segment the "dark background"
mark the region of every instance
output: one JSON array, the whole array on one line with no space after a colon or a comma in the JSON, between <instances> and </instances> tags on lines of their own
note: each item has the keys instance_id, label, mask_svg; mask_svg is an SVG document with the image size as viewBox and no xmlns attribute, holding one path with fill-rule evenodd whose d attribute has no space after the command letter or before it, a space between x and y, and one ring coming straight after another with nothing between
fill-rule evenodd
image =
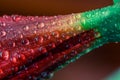
<instances>
[{"instance_id":1,"label":"dark background","mask_svg":"<svg viewBox=\"0 0 120 80\"><path fill-rule=\"evenodd\" d=\"M95 50L94 50L88 54L80 58L80 59L61 70L56 73L52 80L100 80L104 78L110 74L120 66L120 44L112 43L110 44L104 45L104 46ZM111 0L0 0L0 14L1 16L6 14L7 15L15 14L24 15L28 15L49 16L61 14L65 14L76 13L82 12L94 9L103 7L109 5L113 4L113 1Z\"/></svg>"}]
</instances>

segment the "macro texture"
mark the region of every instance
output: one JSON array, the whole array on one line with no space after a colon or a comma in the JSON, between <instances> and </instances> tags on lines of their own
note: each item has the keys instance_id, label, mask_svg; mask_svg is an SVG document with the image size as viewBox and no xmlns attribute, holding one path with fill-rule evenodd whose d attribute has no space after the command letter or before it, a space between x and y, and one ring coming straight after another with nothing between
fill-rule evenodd
<instances>
[{"instance_id":1,"label":"macro texture","mask_svg":"<svg viewBox=\"0 0 120 80\"><path fill-rule=\"evenodd\" d=\"M52 75L52 73L62 68L69 63L74 61L84 54L89 52L94 49L101 46L106 43L113 42L119 42L120 38L120 33L119 35L120 27L120 18L119 20L120 14L120 4L116 3L115 5L109 6L104 8L86 12L82 13L66 15L53 16L49 17L45 16L41 17L37 16L23 16L15 15L9 16L5 15L1 17L0 18L0 71L0 79L11 80L16 80L20 79L24 80L28 79L30 80L44 78L50 78Z\"/></svg>"}]
</instances>

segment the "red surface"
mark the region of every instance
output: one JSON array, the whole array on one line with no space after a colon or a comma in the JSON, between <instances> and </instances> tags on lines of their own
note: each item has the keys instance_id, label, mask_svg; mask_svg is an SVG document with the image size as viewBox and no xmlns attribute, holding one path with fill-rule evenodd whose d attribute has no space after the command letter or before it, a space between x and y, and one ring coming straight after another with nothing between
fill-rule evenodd
<instances>
[{"instance_id":1,"label":"red surface","mask_svg":"<svg viewBox=\"0 0 120 80\"><path fill-rule=\"evenodd\" d=\"M28 17L14 15L10 16L4 16L0 18L1 25L0 26L1 35L0 36L0 42L1 46L0 50L1 54L0 59L0 71L1 71L0 75L0 79L8 79L12 77L14 79L15 77L15 80L20 79L28 79L29 76L36 77L42 72L46 69L53 65L54 65L53 62L58 63L59 60L63 59L65 60L63 61L69 60L63 58L67 58L68 57L69 59L72 57L67 56L73 51L71 50L77 51L78 54L79 53L90 46L92 44L90 44L94 39L95 32L93 30L79 33L73 26L69 26L68 22L71 16L67 16L45 17L37 17L26 16ZM75 54L73 55L76 55L76 53L74 52ZM64 24L61 23L64 22ZM52 23L54 22L55 24ZM22 69L20 68L23 67ZM16 77L14 76L17 75ZM36 67L37 65L37 69Z\"/></svg>"}]
</instances>

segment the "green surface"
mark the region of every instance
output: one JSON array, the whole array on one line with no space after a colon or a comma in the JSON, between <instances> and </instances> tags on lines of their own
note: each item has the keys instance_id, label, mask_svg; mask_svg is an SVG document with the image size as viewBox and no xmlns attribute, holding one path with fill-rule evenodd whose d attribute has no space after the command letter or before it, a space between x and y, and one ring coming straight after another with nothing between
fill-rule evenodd
<instances>
[{"instance_id":1,"label":"green surface","mask_svg":"<svg viewBox=\"0 0 120 80\"><path fill-rule=\"evenodd\" d=\"M113 42L116 41L114 42L118 41L119 43L120 39L120 3L116 3L115 5L106 7L104 8L91 11L80 14L82 15L82 19L84 20L80 21L80 25L82 25L85 30L88 30L93 29L97 32L100 33L101 37L105 37L110 40L109 41L109 42Z\"/></svg>"},{"instance_id":2,"label":"green surface","mask_svg":"<svg viewBox=\"0 0 120 80\"><path fill-rule=\"evenodd\" d=\"M114 0L114 3L116 3L120 2L120 0Z\"/></svg>"},{"instance_id":3,"label":"green surface","mask_svg":"<svg viewBox=\"0 0 120 80\"><path fill-rule=\"evenodd\" d=\"M120 80L120 69L118 70L106 79L104 80Z\"/></svg>"}]
</instances>

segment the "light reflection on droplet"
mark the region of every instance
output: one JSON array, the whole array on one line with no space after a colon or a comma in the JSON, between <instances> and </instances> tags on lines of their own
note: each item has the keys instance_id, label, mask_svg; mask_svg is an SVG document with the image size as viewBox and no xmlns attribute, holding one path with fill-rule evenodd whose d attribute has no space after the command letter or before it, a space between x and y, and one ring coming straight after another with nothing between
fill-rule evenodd
<instances>
[{"instance_id":1,"label":"light reflection on droplet","mask_svg":"<svg viewBox=\"0 0 120 80\"><path fill-rule=\"evenodd\" d=\"M0 26L1 26L5 27L6 25L5 21L4 23L3 21L1 24L0 22Z\"/></svg>"},{"instance_id":2,"label":"light reflection on droplet","mask_svg":"<svg viewBox=\"0 0 120 80\"><path fill-rule=\"evenodd\" d=\"M21 17L17 15L13 15L12 17L13 21L17 21L16 22L22 19L21 18Z\"/></svg>"},{"instance_id":3,"label":"light reflection on droplet","mask_svg":"<svg viewBox=\"0 0 120 80\"><path fill-rule=\"evenodd\" d=\"M13 42L13 47L15 47L15 42Z\"/></svg>"},{"instance_id":4,"label":"light reflection on droplet","mask_svg":"<svg viewBox=\"0 0 120 80\"><path fill-rule=\"evenodd\" d=\"M2 52L2 57L4 60L8 60L10 55L9 56L9 52L5 50L5 51Z\"/></svg>"},{"instance_id":5,"label":"light reflection on droplet","mask_svg":"<svg viewBox=\"0 0 120 80\"><path fill-rule=\"evenodd\" d=\"M13 63L16 63L17 61L16 57L13 57L12 60Z\"/></svg>"},{"instance_id":6,"label":"light reflection on droplet","mask_svg":"<svg viewBox=\"0 0 120 80\"><path fill-rule=\"evenodd\" d=\"M44 23L40 23L38 26L40 28L42 28L46 25Z\"/></svg>"},{"instance_id":7,"label":"light reflection on droplet","mask_svg":"<svg viewBox=\"0 0 120 80\"><path fill-rule=\"evenodd\" d=\"M55 31L57 32L53 32L52 35L57 38L59 37L59 32Z\"/></svg>"},{"instance_id":8,"label":"light reflection on droplet","mask_svg":"<svg viewBox=\"0 0 120 80\"><path fill-rule=\"evenodd\" d=\"M20 54L18 57L23 60L27 59L26 58L24 54Z\"/></svg>"},{"instance_id":9,"label":"light reflection on droplet","mask_svg":"<svg viewBox=\"0 0 120 80\"><path fill-rule=\"evenodd\" d=\"M5 31L1 31L1 35L2 37L6 36L7 33Z\"/></svg>"},{"instance_id":10,"label":"light reflection on droplet","mask_svg":"<svg viewBox=\"0 0 120 80\"><path fill-rule=\"evenodd\" d=\"M39 38L40 43L43 43L44 38L42 37Z\"/></svg>"},{"instance_id":11,"label":"light reflection on droplet","mask_svg":"<svg viewBox=\"0 0 120 80\"><path fill-rule=\"evenodd\" d=\"M20 34L20 38L23 38L23 36L24 35Z\"/></svg>"},{"instance_id":12,"label":"light reflection on droplet","mask_svg":"<svg viewBox=\"0 0 120 80\"><path fill-rule=\"evenodd\" d=\"M28 31L29 30L29 26L25 26L24 29L24 30Z\"/></svg>"},{"instance_id":13,"label":"light reflection on droplet","mask_svg":"<svg viewBox=\"0 0 120 80\"><path fill-rule=\"evenodd\" d=\"M0 74L3 74L3 70L1 68L0 70Z\"/></svg>"},{"instance_id":14,"label":"light reflection on droplet","mask_svg":"<svg viewBox=\"0 0 120 80\"><path fill-rule=\"evenodd\" d=\"M24 39L20 42L24 45L25 43L25 45L29 45L30 43L28 39Z\"/></svg>"}]
</instances>

